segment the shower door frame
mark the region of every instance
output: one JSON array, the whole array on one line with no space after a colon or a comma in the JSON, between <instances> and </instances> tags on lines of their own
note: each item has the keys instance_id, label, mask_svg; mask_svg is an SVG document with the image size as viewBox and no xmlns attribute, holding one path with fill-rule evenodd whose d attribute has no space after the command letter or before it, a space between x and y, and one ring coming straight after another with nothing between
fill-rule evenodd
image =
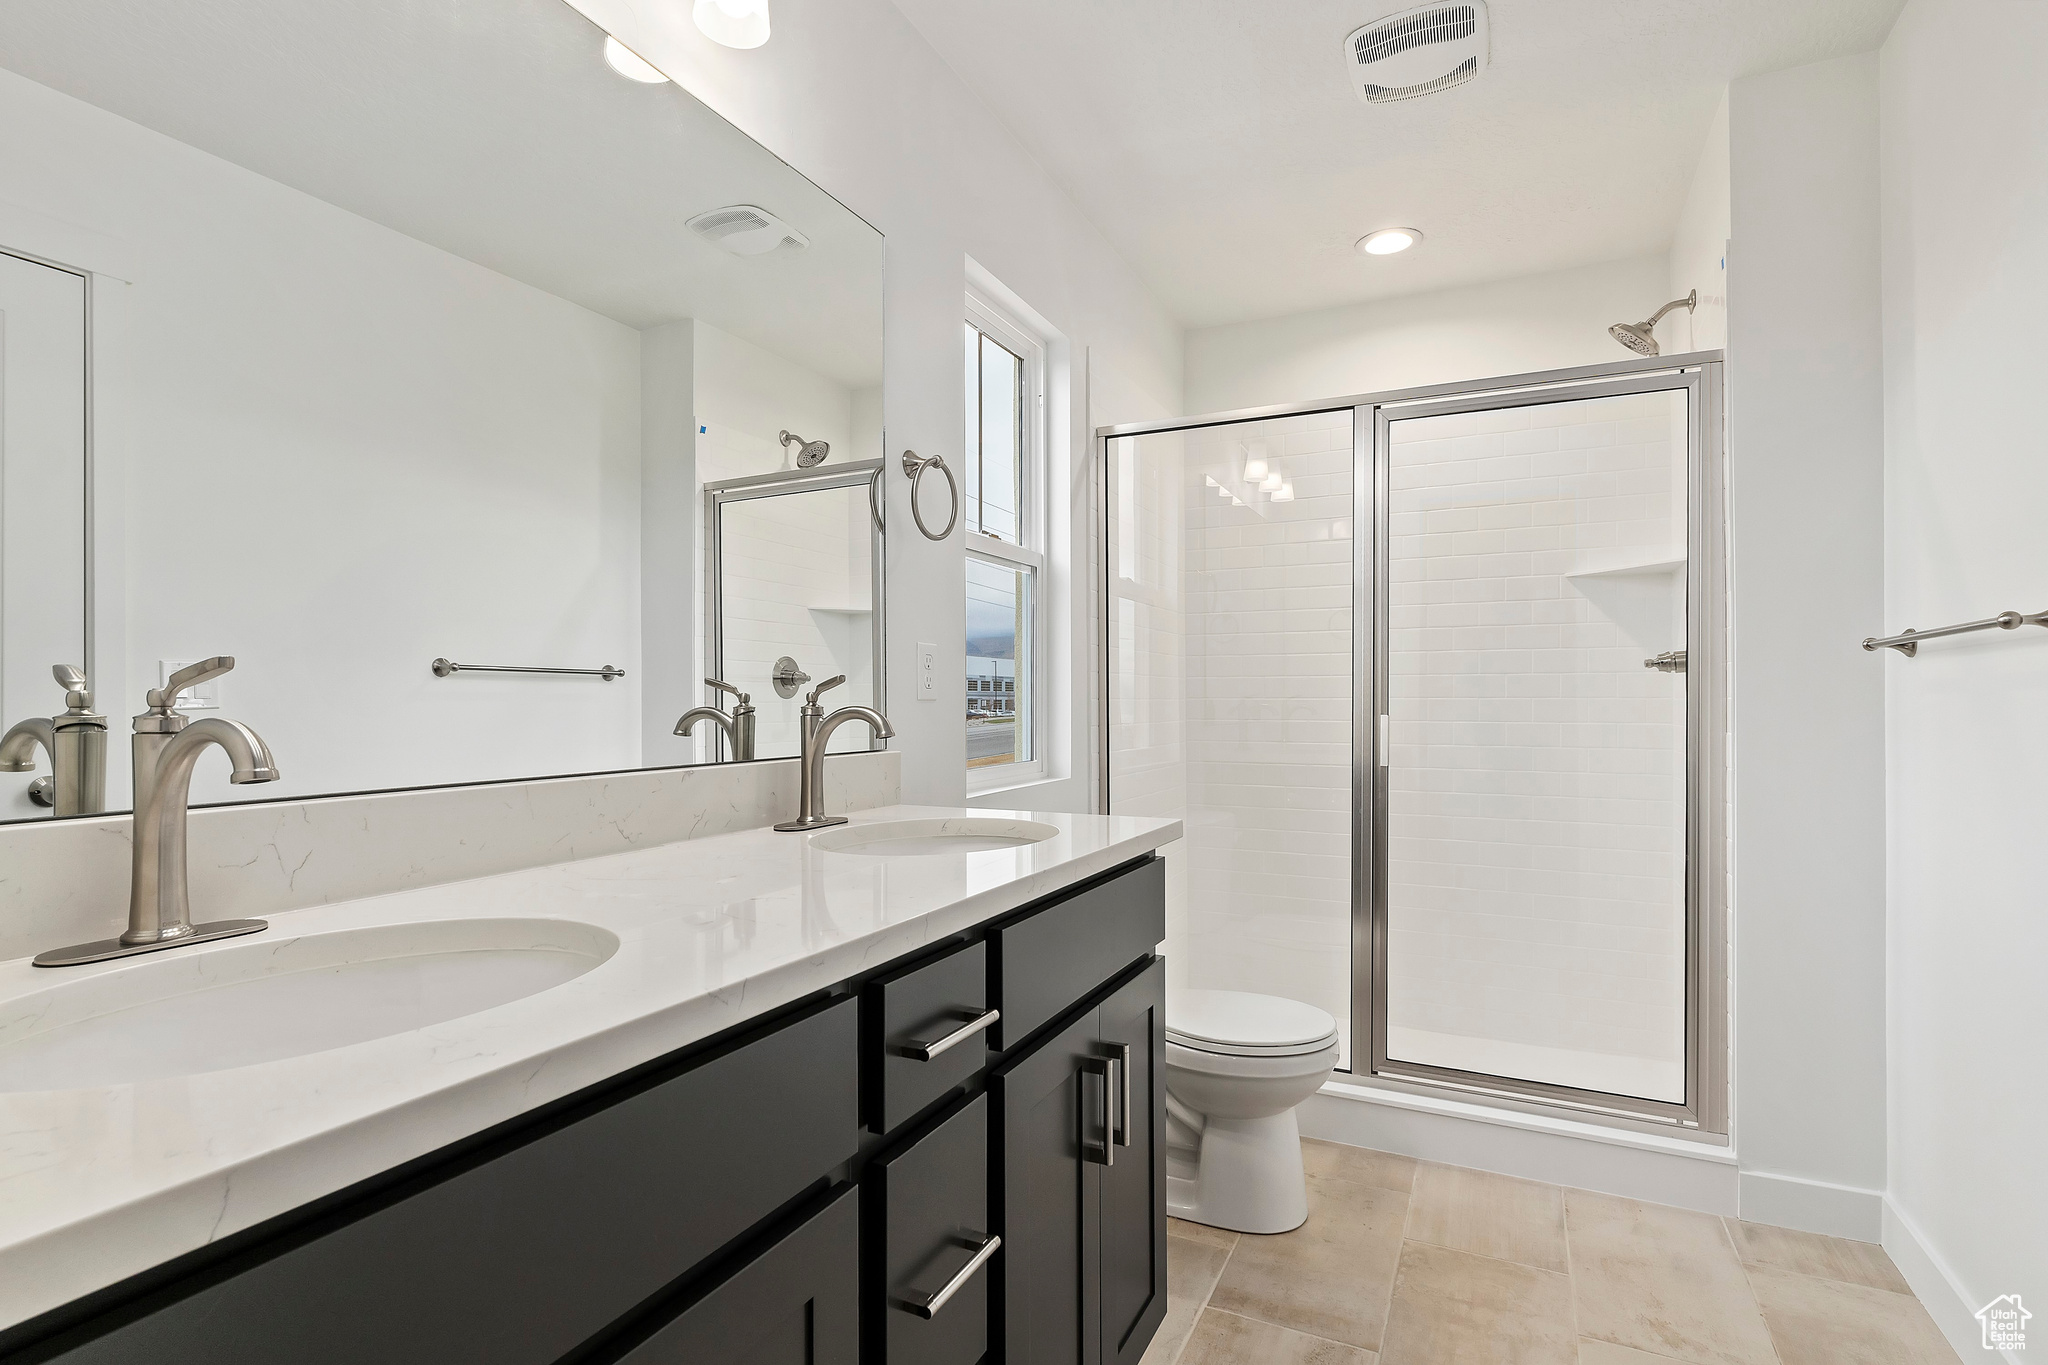
<instances>
[{"instance_id":1,"label":"shower door frame","mask_svg":"<svg viewBox=\"0 0 2048 1365\"><path fill-rule=\"evenodd\" d=\"M1109 557L1117 512L1109 454L1113 440L1350 409L1353 415L1354 487L1352 609L1352 1066L1346 1085L1463 1100L1724 1144L1728 1130L1727 1071L1727 583L1722 352L1704 351L1214 413L1167 421L1103 426L1095 431L1103 561L1097 654L1105 675L1099 698L1098 799L1101 812L1110 811L1111 661L1115 606ZM1684 1101L1672 1103L1400 1061L1386 1057L1386 768L1380 767L1389 657L1386 423L1453 412L1529 406L1658 391L1687 393L1686 738Z\"/></svg>"}]
</instances>

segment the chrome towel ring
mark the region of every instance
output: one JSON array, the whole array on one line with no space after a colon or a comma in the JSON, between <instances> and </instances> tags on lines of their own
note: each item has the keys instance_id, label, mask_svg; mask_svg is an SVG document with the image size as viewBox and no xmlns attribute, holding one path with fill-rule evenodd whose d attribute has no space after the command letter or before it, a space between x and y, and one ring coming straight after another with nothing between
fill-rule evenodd
<instances>
[{"instance_id":1,"label":"chrome towel ring","mask_svg":"<svg viewBox=\"0 0 2048 1365\"><path fill-rule=\"evenodd\" d=\"M946 540L957 522L960 510L959 489L953 473L941 456L919 457L913 451L905 450L902 459L904 474L911 479L910 504L913 516L921 533L934 542ZM919 484L925 471L934 467L944 475L949 486L950 514L944 529L936 534L931 531L922 517L918 497Z\"/></svg>"}]
</instances>

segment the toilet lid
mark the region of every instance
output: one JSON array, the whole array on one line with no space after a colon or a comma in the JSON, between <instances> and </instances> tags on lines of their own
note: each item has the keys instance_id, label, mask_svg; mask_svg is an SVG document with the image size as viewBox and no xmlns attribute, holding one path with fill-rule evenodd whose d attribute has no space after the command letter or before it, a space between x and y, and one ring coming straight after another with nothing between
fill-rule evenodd
<instances>
[{"instance_id":1,"label":"toilet lid","mask_svg":"<svg viewBox=\"0 0 2048 1365\"><path fill-rule=\"evenodd\" d=\"M1287 1056L1318 1051L1336 1041L1337 1025L1332 1016L1319 1008L1289 999L1246 992L1211 990L1181 990L1168 993L1166 1035L1174 1043L1201 1051L1240 1056Z\"/></svg>"}]
</instances>

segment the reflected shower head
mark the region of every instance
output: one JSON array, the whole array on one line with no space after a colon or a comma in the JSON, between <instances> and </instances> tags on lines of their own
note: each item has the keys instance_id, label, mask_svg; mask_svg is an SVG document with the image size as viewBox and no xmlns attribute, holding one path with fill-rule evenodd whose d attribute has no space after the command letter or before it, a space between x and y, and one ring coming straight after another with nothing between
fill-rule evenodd
<instances>
[{"instance_id":1,"label":"reflected shower head","mask_svg":"<svg viewBox=\"0 0 2048 1365\"><path fill-rule=\"evenodd\" d=\"M797 468L811 468L823 462L829 454L829 443L822 441L809 441L784 429L780 434L780 442L786 448L793 444L799 447L795 460Z\"/></svg>"},{"instance_id":2,"label":"reflected shower head","mask_svg":"<svg viewBox=\"0 0 2048 1365\"><path fill-rule=\"evenodd\" d=\"M1696 306L1698 293L1695 289L1684 298L1667 303L1649 318L1639 323L1615 323L1607 329L1612 337L1633 352L1646 357L1656 357L1662 352L1654 336L1654 328L1663 317L1674 309L1682 307L1691 312Z\"/></svg>"}]
</instances>

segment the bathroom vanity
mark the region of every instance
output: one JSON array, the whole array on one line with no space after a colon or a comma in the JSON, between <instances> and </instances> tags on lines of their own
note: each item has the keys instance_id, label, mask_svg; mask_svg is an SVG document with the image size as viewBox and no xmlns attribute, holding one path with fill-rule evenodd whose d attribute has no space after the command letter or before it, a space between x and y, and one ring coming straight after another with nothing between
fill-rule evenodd
<instances>
[{"instance_id":1,"label":"bathroom vanity","mask_svg":"<svg viewBox=\"0 0 2048 1365\"><path fill-rule=\"evenodd\" d=\"M757 830L291 913L258 938L179 950L191 958L420 926L579 925L575 949L603 959L568 980L489 1010L322 1053L81 1090L0 1093L0 1124L14 1134L42 1124L60 1158L0 1157L16 1199L0 1213L1 1360L87 1362L636 1362L1136 1362L1165 1314L1163 865L1154 850L1180 833L1172 821L1057 815L1018 820L894 807L815 836ZM0 1039L55 974L0 963ZM160 1262L137 1271L116 1268L153 1248Z\"/></svg>"}]
</instances>

